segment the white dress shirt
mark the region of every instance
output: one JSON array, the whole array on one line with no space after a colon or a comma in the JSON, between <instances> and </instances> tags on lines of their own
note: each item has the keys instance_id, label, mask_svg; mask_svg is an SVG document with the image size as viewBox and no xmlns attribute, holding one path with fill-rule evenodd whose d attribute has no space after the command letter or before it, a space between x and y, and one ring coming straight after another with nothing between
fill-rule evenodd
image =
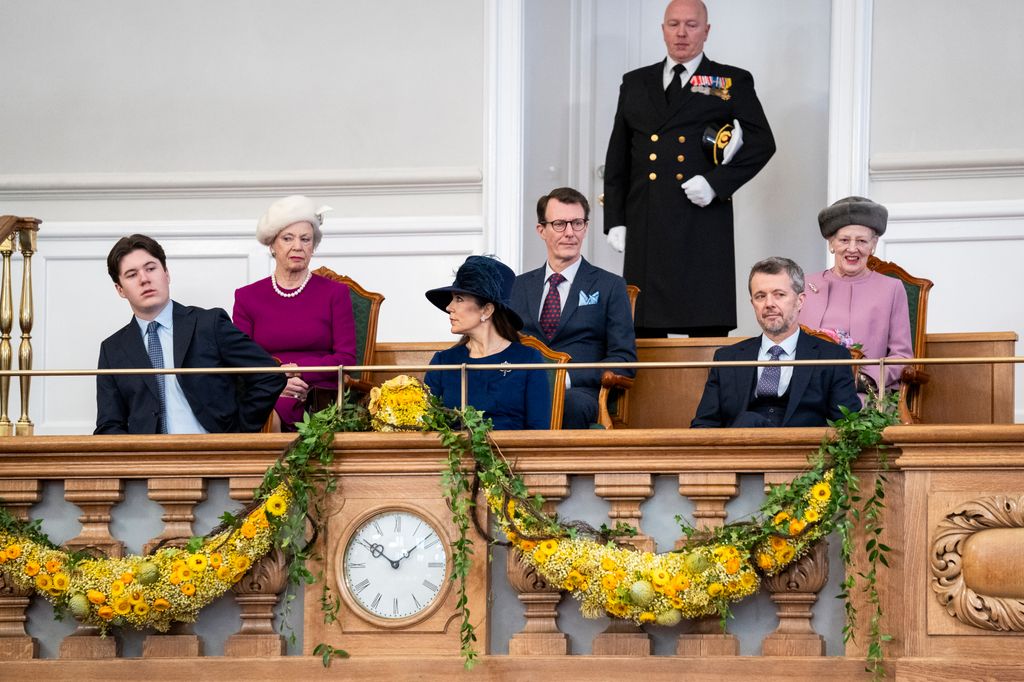
<instances>
[{"instance_id":1,"label":"white dress shirt","mask_svg":"<svg viewBox=\"0 0 1024 682\"><path fill-rule=\"evenodd\" d=\"M181 434L208 433L196 418L175 375L164 374L166 408L167 412L167 432L171 434ZM157 333L162 351L164 368L174 368L173 335L173 302L170 301L154 320L158 323ZM150 321L135 317L140 328L144 345L148 351L148 339L147 330Z\"/></svg>"},{"instance_id":2,"label":"white dress shirt","mask_svg":"<svg viewBox=\"0 0 1024 682\"><path fill-rule=\"evenodd\" d=\"M685 71L680 75L683 87L685 89L686 84L695 73L703 57L703 52L683 64ZM669 85L673 80L675 76L674 67L677 63L670 57L666 57L663 73L663 90L667 89Z\"/></svg>"},{"instance_id":3,"label":"white dress shirt","mask_svg":"<svg viewBox=\"0 0 1024 682\"><path fill-rule=\"evenodd\" d=\"M582 258L578 258L576 262L566 268L559 273L566 279L557 286L560 298L560 310L564 310L565 304L574 279L582 262ZM543 306L549 292L550 286L550 277L555 272L547 262L545 268L544 285L541 298L541 304L538 310L538 320L543 310ZM565 229L573 229L570 225Z\"/></svg>"}]
</instances>

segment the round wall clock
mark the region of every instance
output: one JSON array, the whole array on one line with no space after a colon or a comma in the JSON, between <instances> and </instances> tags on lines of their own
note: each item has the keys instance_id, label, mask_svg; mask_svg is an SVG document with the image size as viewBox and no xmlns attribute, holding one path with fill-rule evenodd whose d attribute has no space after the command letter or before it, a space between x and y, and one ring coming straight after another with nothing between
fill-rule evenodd
<instances>
[{"instance_id":1,"label":"round wall clock","mask_svg":"<svg viewBox=\"0 0 1024 682\"><path fill-rule=\"evenodd\" d=\"M447 577L448 555L445 541L433 523L414 511L399 509L376 512L358 524L345 543L342 568L344 587L353 604L370 616L392 622L416 617L426 613L442 594Z\"/></svg>"}]
</instances>

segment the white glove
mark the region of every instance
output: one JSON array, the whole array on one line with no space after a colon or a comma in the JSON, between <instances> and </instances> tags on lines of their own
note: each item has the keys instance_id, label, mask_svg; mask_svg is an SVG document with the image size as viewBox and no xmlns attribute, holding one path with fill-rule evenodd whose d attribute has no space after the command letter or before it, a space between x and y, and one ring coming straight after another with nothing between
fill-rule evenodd
<instances>
[{"instance_id":1,"label":"white glove","mask_svg":"<svg viewBox=\"0 0 1024 682\"><path fill-rule=\"evenodd\" d=\"M722 165L727 165L735 155L743 147L743 140L742 129L738 120L734 118L732 135L730 140L723 151L723 156Z\"/></svg>"},{"instance_id":2,"label":"white glove","mask_svg":"<svg viewBox=\"0 0 1024 682\"><path fill-rule=\"evenodd\" d=\"M705 178L701 174L693 177L681 184L682 189L684 190L688 199L694 204L700 207L706 207L717 195Z\"/></svg>"},{"instance_id":3,"label":"white glove","mask_svg":"<svg viewBox=\"0 0 1024 682\"><path fill-rule=\"evenodd\" d=\"M610 229L607 235L607 242L610 247L617 252L621 253L624 252L626 239L626 226L615 226Z\"/></svg>"}]
</instances>

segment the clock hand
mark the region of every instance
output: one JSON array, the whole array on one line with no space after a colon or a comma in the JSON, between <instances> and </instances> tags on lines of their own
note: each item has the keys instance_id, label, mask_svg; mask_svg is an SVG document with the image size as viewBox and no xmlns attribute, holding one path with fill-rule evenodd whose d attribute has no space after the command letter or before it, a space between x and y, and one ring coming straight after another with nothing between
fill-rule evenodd
<instances>
[{"instance_id":1,"label":"clock hand","mask_svg":"<svg viewBox=\"0 0 1024 682\"><path fill-rule=\"evenodd\" d=\"M383 558L390 563L393 569L397 569L400 564L400 560L396 561L384 554L383 547L382 545L375 543L372 545L364 540L360 539L361 543L370 550L371 554L374 558Z\"/></svg>"},{"instance_id":2,"label":"clock hand","mask_svg":"<svg viewBox=\"0 0 1024 682\"><path fill-rule=\"evenodd\" d=\"M399 563L410 556L412 552L422 544L426 539L433 534L429 534L424 537L409 549L400 557L398 561Z\"/></svg>"}]
</instances>

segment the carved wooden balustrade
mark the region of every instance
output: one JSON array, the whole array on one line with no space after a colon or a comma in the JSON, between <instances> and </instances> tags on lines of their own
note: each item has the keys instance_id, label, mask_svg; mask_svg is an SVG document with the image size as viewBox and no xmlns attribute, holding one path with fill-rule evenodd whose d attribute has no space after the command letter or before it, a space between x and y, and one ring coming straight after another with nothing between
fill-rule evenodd
<instances>
[{"instance_id":1,"label":"carved wooden balustrade","mask_svg":"<svg viewBox=\"0 0 1024 682\"><path fill-rule=\"evenodd\" d=\"M880 586L884 612L883 629L895 638L885 647L890 672L908 679L969 675L1006 679L1024 674L1017 651L1024 628L1024 590L1020 572L1024 526L1024 426L892 427L886 434L892 459L882 541L895 548ZM560 675L564 677L688 674L727 677L854 679L863 676L868 607L859 591L853 594L861 614L856 640L845 645L845 656L827 656L812 613L841 612L840 601L816 599L829 571L824 545L789 570L764 582L778 612L760 611L767 633L748 655L739 655L734 635L697 623L660 631L678 642L652 656L651 628L608 627L589 643L594 655L579 655L579 635L562 629L568 601L511 558L491 576L506 573L519 599L488 602L486 576L474 573L481 649L508 653L483 655L480 672L488 679L529 675ZM729 503L751 477L765 485L787 480L803 468L824 433L814 429L696 431L666 430L560 433L532 432L495 434L503 453L554 508L572 498L572 480L593 483L596 505L608 518L585 518L594 525L622 519L639 527L638 545L653 547L652 518L643 508L674 488L666 507L688 500L697 524L714 525L730 521ZM265 469L289 441L286 435L254 436L28 437L0 442L0 496L16 515L27 516L51 481L63 481L63 498L78 507L81 530L68 545L123 551L111 521L131 481L144 480L150 501L162 509L163 528L151 540L177 542L192 534L197 510L213 480L226 480L229 497L245 502ZM47 611L27 608L36 597L0 584L0 665L11 680L74 671L81 677L118 674L205 677L319 674L319 657L286 655L273 613L285 583L280 557L271 555L233 590L241 621L224 645L224 656L203 656L202 637L187 629L146 636L140 658L120 659L119 634L103 639L83 627L51 649L58 658L39 658L38 641L53 632ZM346 434L336 440L340 510L364 487L379 505L399 496L404 479L435 495L442 450L430 434ZM462 671L456 645L417 654L410 632L355 629L331 642L352 652L353 658L332 664L340 674L400 678L414 671L423 679L442 679ZM303 621L294 623L305 636L302 649L309 654L322 634L318 586L308 587ZM526 621L504 642L487 641L486 632L519 613ZM867 486L877 461L869 454L858 466ZM671 549L672 539L661 537L658 550ZM325 535L336 540L345 528L336 528ZM674 487L654 485L672 476ZM478 563L488 555L481 547L475 554ZM441 634L458 629L455 620Z\"/></svg>"},{"instance_id":2,"label":"carved wooden balustrade","mask_svg":"<svg viewBox=\"0 0 1024 682\"><path fill-rule=\"evenodd\" d=\"M36 251L37 235L41 221L36 218L2 215L0 219L0 371L12 369L13 350L11 343L11 335L13 324L12 256L15 251L21 251L23 260L19 314L19 326L21 330L21 339L18 350L18 369L31 370L33 357L31 333L34 322L32 271L32 256ZM29 403L31 376L22 376L19 381L21 404L21 415L15 424L8 415L10 377L3 375L0 379L0 436L16 435L21 436L32 435L34 426L29 416Z\"/></svg>"}]
</instances>

